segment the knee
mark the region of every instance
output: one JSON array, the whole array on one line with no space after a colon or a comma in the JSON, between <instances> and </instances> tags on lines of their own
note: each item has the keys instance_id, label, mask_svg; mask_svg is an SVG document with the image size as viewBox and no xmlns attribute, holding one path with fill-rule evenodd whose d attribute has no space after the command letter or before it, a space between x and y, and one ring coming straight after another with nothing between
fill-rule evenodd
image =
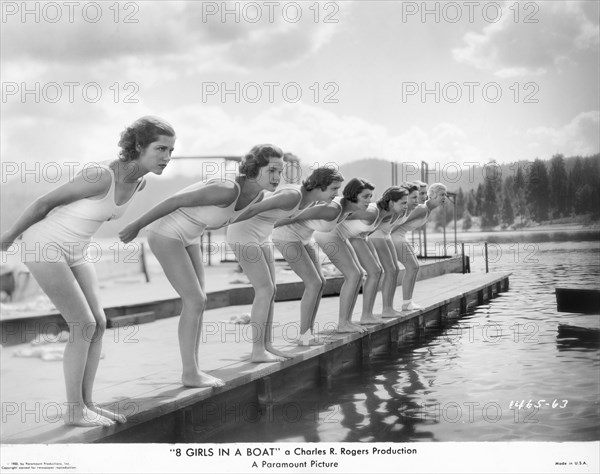
<instances>
[{"instance_id":1,"label":"knee","mask_svg":"<svg viewBox=\"0 0 600 474\"><path fill-rule=\"evenodd\" d=\"M361 271L357 269L347 273L347 275L345 275L345 281L353 285L359 285L362 281L363 275Z\"/></svg>"},{"instance_id":2,"label":"knee","mask_svg":"<svg viewBox=\"0 0 600 474\"><path fill-rule=\"evenodd\" d=\"M380 280L383 273L383 270L381 266L379 265L377 265L368 275L369 278L372 278L378 281Z\"/></svg>"},{"instance_id":3,"label":"knee","mask_svg":"<svg viewBox=\"0 0 600 474\"><path fill-rule=\"evenodd\" d=\"M107 321L106 316L102 308L96 308L93 312L94 321L89 323L87 326L90 328L89 331L92 332L92 327L94 332L99 333L104 333L107 327Z\"/></svg>"},{"instance_id":4,"label":"knee","mask_svg":"<svg viewBox=\"0 0 600 474\"><path fill-rule=\"evenodd\" d=\"M396 266L390 268L389 272L387 272L391 278L396 278L399 276L400 272L400 268Z\"/></svg>"},{"instance_id":5,"label":"knee","mask_svg":"<svg viewBox=\"0 0 600 474\"><path fill-rule=\"evenodd\" d=\"M206 306L207 299L205 294L199 293L191 297L186 298L183 302L184 306L188 309L198 312L203 312Z\"/></svg>"},{"instance_id":6,"label":"knee","mask_svg":"<svg viewBox=\"0 0 600 474\"><path fill-rule=\"evenodd\" d=\"M314 293L318 293L322 291L324 289L326 282L324 279L311 279L310 281L306 282L306 289Z\"/></svg>"},{"instance_id":7,"label":"knee","mask_svg":"<svg viewBox=\"0 0 600 474\"><path fill-rule=\"evenodd\" d=\"M107 327L107 321L105 316L103 314L102 318L97 319L95 324L97 333L103 333L106 331Z\"/></svg>"},{"instance_id":8,"label":"knee","mask_svg":"<svg viewBox=\"0 0 600 474\"><path fill-rule=\"evenodd\" d=\"M255 292L256 296L261 298L268 299L270 300L275 298L276 290L276 284L272 283L269 283L255 289Z\"/></svg>"}]
</instances>

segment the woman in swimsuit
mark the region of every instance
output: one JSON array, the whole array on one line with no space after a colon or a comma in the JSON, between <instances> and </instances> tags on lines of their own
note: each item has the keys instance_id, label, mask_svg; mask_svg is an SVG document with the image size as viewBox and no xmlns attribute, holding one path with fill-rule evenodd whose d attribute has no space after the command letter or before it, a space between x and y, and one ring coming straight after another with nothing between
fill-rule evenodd
<instances>
[{"instance_id":1,"label":"woman in swimsuit","mask_svg":"<svg viewBox=\"0 0 600 474\"><path fill-rule=\"evenodd\" d=\"M324 167L315 170L302 184L303 199L314 204L322 200L322 204L309 206L302 212L295 217L277 220L271 238L286 261L304 283L305 287L301 301L300 337L297 341L298 345L317 345L321 343L314 337L314 324L326 282L322 272L313 235L316 230L325 231L334 227L341 211L339 204L333 202L343 181L343 176L335 169Z\"/></svg>"},{"instance_id":2,"label":"woman in swimsuit","mask_svg":"<svg viewBox=\"0 0 600 474\"><path fill-rule=\"evenodd\" d=\"M373 247L383 268L382 289L383 308L382 317L396 317L402 314L392 308L397 285L397 280L400 270L397 254L391 236L392 229L403 222L407 217L408 197L411 190L405 187L394 186L387 189L377 203L382 219L376 230L369 235L369 241Z\"/></svg>"},{"instance_id":3,"label":"woman in swimsuit","mask_svg":"<svg viewBox=\"0 0 600 474\"><path fill-rule=\"evenodd\" d=\"M219 178L194 184L180 191L159 204L122 230L119 234L124 242L131 241L143 227L148 226L148 242L169 280L182 299L183 306L178 331L179 343L183 369L182 385L194 387L217 387L225 385L223 381L200 370L198 355L203 316L207 301L204 271L201 254L200 238L206 228L217 229L225 226L263 196L263 190L273 190L278 182L283 163L281 150L273 145L257 145L244 156L240 168L240 176L233 180Z\"/></svg>"},{"instance_id":4,"label":"woman in swimsuit","mask_svg":"<svg viewBox=\"0 0 600 474\"><path fill-rule=\"evenodd\" d=\"M340 270L344 277L344 281L340 293L340 306L337 332L365 332L366 328L352 322L352 315L363 278L363 267L367 273L367 278L364 285L363 298L363 308L360 324L374 324L382 321L372 316L373 304L382 270L366 241L366 237L378 224L379 213L375 205L371 205L371 199L374 186L362 178L352 178L343 190L343 197L339 202L341 209L340 217L335 228L327 232L314 232L314 239L327 255L332 263Z\"/></svg>"},{"instance_id":5,"label":"woman in swimsuit","mask_svg":"<svg viewBox=\"0 0 600 474\"><path fill-rule=\"evenodd\" d=\"M103 334L106 328L106 317L99 296L99 286L95 271L86 253L92 237L104 222L121 217L135 194L145 186L144 175L151 172L160 176L169 162L175 141L175 132L169 124L159 118L147 116L137 120L121 134L119 160L87 167L72 180L39 198L30 205L13 225L1 238L1 249L5 250L24 232L21 247L25 263L40 286L67 322L71 333L64 352L64 373L69 414L64 417L65 424L80 426L104 426L126 421L124 416L99 407L92 400L93 384L101 355Z\"/></svg>"},{"instance_id":6,"label":"woman in swimsuit","mask_svg":"<svg viewBox=\"0 0 600 474\"><path fill-rule=\"evenodd\" d=\"M403 298L402 311L408 311L417 309L421 309L421 306L412 302L412 297L419 268L419 264L413 249L406 237L407 232L415 230L423 225L428 221L431 211L444 203L446 199L447 195L446 187L440 183L436 183L431 185L428 191L428 195L429 199L423 204L417 205L404 222L392 230L392 238L397 252L398 258L405 268L405 272L402 283Z\"/></svg>"}]
</instances>

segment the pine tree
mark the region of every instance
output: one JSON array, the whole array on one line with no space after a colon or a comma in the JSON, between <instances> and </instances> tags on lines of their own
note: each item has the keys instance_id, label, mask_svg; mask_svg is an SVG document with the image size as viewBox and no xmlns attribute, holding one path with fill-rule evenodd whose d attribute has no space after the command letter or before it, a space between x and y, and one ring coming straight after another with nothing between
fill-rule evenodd
<instances>
[{"instance_id":1,"label":"pine tree","mask_svg":"<svg viewBox=\"0 0 600 474\"><path fill-rule=\"evenodd\" d=\"M528 181L527 196L529 207L532 217L538 221L542 221L548 219L549 197L549 187L548 176L545 164L541 159L536 159L529 171Z\"/></svg>"},{"instance_id":2,"label":"pine tree","mask_svg":"<svg viewBox=\"0 0 600 474\"><path fill-rule=\"evenodd\" d=\"M497 193L498 186L496 182L500 181L496 179L486 179L483 194L484 194L484 198L482 206L481 221L483 228L494 227L498 225L499 221L498 217L499 215L499 201Z\"/></svg>"},{"instance_id":3,"label":"pine tree","mask_svg":"<svg viewBox=\"0 0 600 474\"><path fill-rule=\"evenodd\" d=\"M502 222L508 226L512 225L514 222L514 215L510 198L506 194L505 196L502 209Z\"/></svg>"},{"instance_id":4,"label":"pine tree","mask_svg":"<svg viewBox=\"0 0 600 474\"><path fill-rule=\"evenodd\" d=\"M553 156L550 162L549 182L551 191L549 196L550 200L550 210L553 217L562 217L568 214L568 204L567 200L568 196L568 179L565 167L564 158L562 154L558 154Z\"/></svg>"}]
</instances>

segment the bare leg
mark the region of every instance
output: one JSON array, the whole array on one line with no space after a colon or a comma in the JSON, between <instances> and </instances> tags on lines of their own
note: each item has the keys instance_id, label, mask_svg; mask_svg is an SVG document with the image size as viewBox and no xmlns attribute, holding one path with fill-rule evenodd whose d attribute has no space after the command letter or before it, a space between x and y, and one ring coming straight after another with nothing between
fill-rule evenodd
<instances>
[{"instance_id":1,"label":"bare leg","mask_svg":"<svg viewBox=\"0 0 600 474\"><path fill-rule=\"evenodd\" d=\"M339 318L337 332L363 332L367 329L352 323L351 319L362 280L362 271L355 259L351 250L346 241L334 235L316 232L314 237L317 243L323 250L329 258L332 263L342 272L344 279L340 293L340 301Z\"/></svg>"},{"instance_id":2,"label":"bare leg","mask_svg":"<svg viewBox=\"0 0 600 474\"><path fill-rule=\"evenodd\" d=\"M269 316L276 291L268 261L262 249L257 245L241 245L236 243L230 245L244 272L249 279L254 289L255 294L251 310L252 344L251 362L271 362L284 361L285 357L275 355L267 350L265 342Z\"/></svg>"},{"instance_id":3,"label":"bare leg","mask_svg":"<svg viewBox=\"0 0 600 474\"><path fill-rule=\"evenodd\" d=\"M85 427L94 426L108 426L115 423L110 419L90 410L85 403L83 395L83 381L88 359L90 344L96 329L96 322L82 290L70 268L63 262L50 263L40 262L26 263L32 275L66 321L70 329L69 340L65 348L63 362L68 408L64 418L65 424ZM91 369L88 375L92 376L96 371Z\"/></svg>"},{"instance_id":4,"label":"bare leg","mask_svg":"<svg viewBox=\"0 0 600 474\"><path fill-rule=\"evenodd\" d=\"M301 301L301 312L300 333L301 337L298 341L298 345L304 345L305 340L309 339L305 344L310 344L312 329L324 288L325 283L315 251L310 244L304 245L300 242L285 242L277 241L276 246L296 274L300 276L304 283L305 287Z\"/></svg>"},{"instance_id":5,"label":"bare leg","mask_svg":"<svg viewBox=\"0 0 600 474\"><path fill-rule=\"evenodd\" d=\"M273 333L273 325L274 311L276 292L275 258L274 255L274 245L270 243L260 247L267 262L273 288L273 291L269 306L268 315L266 323L264 335L265 339L265 347L268 352L277 356L287 358L293 358L294 354L276 349L273 345L274 336Z\"/></svg>"},{"instance_id":6,"label":"bare leg","mask_svg":"<svg viewBox=\"0 0 600 474\"><path fill-rule=\"evenodd\" d=\"M354 249L360 264L367 271L367 277L363 285L363 306L360 324L375 324L383 322L383 319L373 317L373 308L378 289L379 283L382 273L382 269L376 257L365 239L353 238L349 240Z\"/></svg>"},{"instance_id":7,"label":"bare leg","mask_svg":"<svg viewBox=\"0 0 600 474\"><path fill-rule=\"evenodd\" d=\"M195 273L203 293L206 295L205 284L205 277L204 266L202 260L202 256L201 249L199 244L195 244L185 247L185 248L193 265ZM196 335L196 340L194 346L195 348L194 353L196 366L200 368L199 358L199 352L202 328L202 319L203 315L202 313L200 323L200 329Z\"/></svg>"},{"instance_id":8,"label":"bare leg","mask_svg":"<svg viewBox=\"0 0 600 474\"><path fill-rule=\"evenodd\" d=\"M383 309L382 314L383 317L397 317L401 315L401 312L394 310L393 306L394 298L397 287L397 281L400 270L398 263L397 255L392 240L388 239L375 238L370 240L376 250L380 262L383 267L382 292Z\"/></svg>"},{"instance_id":9,"label":"bare leg","mask_svg":"<svg viewBox=\"0 0 600 474\"><path fill-rule=\"evenodd\" d=\"M314 334L314 326L319 306L327 283L323 274L317 250L316 242L312 241L305 245L305 248L310 257L313 262L321 280L320 289L309 325L311 337L307 340L309 345L321 345L325 342L320 341Z\"/></svg>"},{"instance_id":10,"label":"bare leg","mask_svg":"<svg viewBox=\"0 0 600 474\"><path fill-rule=\"evenodd\" d=\"M198 271L195 267L195 263L201 265L201 262L194 261L180 240L162 236L153 232L149 232L148 237L149 244L154 254L161 265L167 277L174 288L182 298L182 311L179 322L178 335L183 369L182 376L183 385L193 387L217 387L225 385L223 381L200 371L197 361L198 357L196 353L202 325L202 319L206 304L206 297L198 278Z\"/></svg>"},{"instance_id":11,"label":"bare leg","mask_svg":"<svg viewBox=\"0 0 600 474\"><path fill-rule=\"evenodd\" d=\"M92 265L87 263L70 268L72 271L79 285L83 292L90 309L96 322L95 330L90 342L88 353L87 363L85 367L82 385L82 394L85 405L92 411L100 415L120 423L126 422L126 417L122 415L101 407L93 402L93 386L102 351L102 346L103 338L106 328L106 318L103 307L99 298L99 286L96 273Z\"/></svg>"},{"instance_id":12,"label":"bare leg","mask_svg":"<svg viewBox=\"0 0 600 474\"><path fill-rule=\"evenodd\" d=\"M400 238L395 238L393 238L399 261L405 266L405 273L402 282L402 289L404 302L411 301L419 268L419 264L411 245L404 239ZM403 310L409 309L406 303L403 303Z\"/></svg>"}]
</instances>

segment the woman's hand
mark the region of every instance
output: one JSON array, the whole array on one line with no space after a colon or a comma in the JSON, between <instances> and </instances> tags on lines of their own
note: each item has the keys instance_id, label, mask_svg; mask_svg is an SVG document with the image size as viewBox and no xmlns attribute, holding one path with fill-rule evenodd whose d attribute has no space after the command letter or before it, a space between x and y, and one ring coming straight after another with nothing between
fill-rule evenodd
<instances>
[{"instance_id":1,"label":"woman's hand","mask_svg":"<svg viewBox=\"0 0 600 474\"><path fill-rule=\"evenodd\" d=\"M12 244L14 243L15 237L10 234L9 232L4 232L0 237L0 251L7 251Z\"/></svg>"},{"instance_id":2,"label":"woman's hand","mask_svg":"<svg viewBox=\"0 0 600 474\"><path fill-rule=\"evenodd\" d=\"M127 243L131 242L139 234L140 228L136 222L132 222L120 231L118 235L122 242Z\"/></svg>"}]
</instances>

